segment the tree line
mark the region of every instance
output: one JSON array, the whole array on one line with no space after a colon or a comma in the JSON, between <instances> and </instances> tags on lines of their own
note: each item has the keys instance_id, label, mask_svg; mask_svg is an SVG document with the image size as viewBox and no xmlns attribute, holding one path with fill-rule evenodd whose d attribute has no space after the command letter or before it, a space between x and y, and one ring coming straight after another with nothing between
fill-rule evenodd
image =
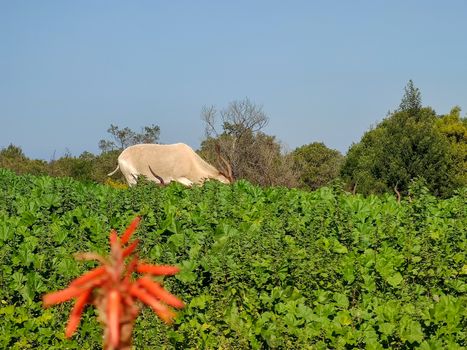
<instances>
[{"instance_id":1,"label":"tree line","mask_svg":"<svg viewBox=\"0 0 467 350\"><path fill-rule=\"evenodd\" d=\"M235 179L244 179L262 186L283 186L314 190L323 186L336 185L343 186L346 190L367 195L394 192L400 195L407 195L412 182L420 182L433 193L441 197L447 197L467 184L467 119L460 116L460 107L455 107L446 115L437 115L433 109L422 105L420 90L409 80L399 107L390 113L379 123L364 134L359 142L352 144L347 153L343 155L320 142L312 142L287 153L278 138L263 132L269 120L262 107L247 99L232 102L225 108L219 110L214 106L203 106L201 117L205 127L205 137L198 152L204 159L219 167L218 151L230 163ZM56 160L46 161L29 159L18 146L10 145L0 151L0 167L8 168L20 173L45 174L53 176L69 176L83 181L108 182L107 174L116 167L118 154L128 146L139 143L159 143L160 127L154 124L143 128L139 132L113 125L107 129L111 139L101 139L98 144L101 152L98 156L86 151L76 158L68 154Z\"/></svg>"}]
</instances>

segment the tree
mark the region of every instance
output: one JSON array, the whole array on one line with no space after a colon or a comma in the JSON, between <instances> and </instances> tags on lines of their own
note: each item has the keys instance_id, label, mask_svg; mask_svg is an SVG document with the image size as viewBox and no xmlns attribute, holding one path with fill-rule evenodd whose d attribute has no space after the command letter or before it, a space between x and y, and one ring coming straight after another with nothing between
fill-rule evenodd
<instances>
[{"instance_id":1,"label":"tree","mask_svg":"<svg viewBox=\"0 0 467 350\"><path fill-rule=\"evenodd\" d=\"M202 118L205 123L206 139L202 142L200 153L206 160L221 167L216 149L219 146L223 158L230 164L235 179L246 179L253 183L265 186L277 185L292 186L296 185L296 177L293 171L293 162L291 157L285 154L279 141L273 136L265 134L262 130L267 124L269 120L263 109L246 98L244 100L231 102L227 108L222 110L218 113L215 107L203 107ZM220 114L221 130L215 125Z\"/></svg>"},{"instance_id":2,"label":"tree","mask_svg":"<svg viewBox=\"0 0 467 350\"><path fill-rule=\"evenodd\" d=\"M467 185L467 118L461 118L460 115L461 109L457 106L451 109L449 114L439 117L436 122L436 128L448 139L454 160L453 165L456 169L455 171L456 177L455 181L458 182L459 187Z\"/></svg>"},{"instance_id":3,"label":"tree","mask_svg":"<svg viewBox=\"0 0 467 350\"><path fill-rule=\"evenodd\" d=\"M78 180L83 181L97 181L93 176L93 168L97 157L92 154L88 152L83 152L79 157L75 157L68 153L56 160L51 161L49 165L49 174L53 176L60 177L71 177Z\"/></svg>"},{"instance_id":4,"label":"tree","mask_svg":"<svg viewBox=\"0 0 467 350\"><path fill-rule=\"evenodd\" d=\"M442 116L436 121L436 125L440 132L444 134L453 144L467 144L467 118L460 118L461 107L457 106L452 108L449 114Z\"/></svg>"},{"instance_id":5,"label":"tree","mask_svg":"<svg viewBox=\"0 0 467 350\"><path fill-rule=\"evenodd\" d=\"M398 111L404 111L413 114L417 113L422 108L421 95L419 89L415 87L412 80L409 80L405 88L404 87L405 92L401 101Z\"/></svg>"},{"instance_id":6,"label":"tree","mask_svg":"<svg viewBox=\"0 0 467 350\"><path fill-rule=\"evenodd\" d=\"M231 102L228 108L220 111L220 115L224 132L237 137L241 137L245 133L251 132L254 133L261 131L268 123L269 119L263 111L261 106L259 106L253 103L246 97L244 100ZM219 136L218 132L215 125L217 112L214 106L203 107L202 114L202 118L206 124L206 137Z\"/></svg>"},{"instance_id":7,"label":"tree","mask_svg":"<svg viewBox=\"0 0 467 350\"><path fill-rule=\"evenodd\" d=\"M219 132L216 126L217 118L217 109L213 106L203 108L201 117L205 123L205 131L207 140L215 140L215 144L219 145L221 149L222 155L230 164L234 177L243 177L242 168L244 168L245 160L244 155L253 153L256 147L254 140L256 133L260 132L268 123L269 119L263 111L261 106L256 105L247 98L243 100L231 102L227 108L220 111L220 116L222 132ZM215 148L208 150L213 154L207 155L210 159L215 153Z\"/></svg>"},{"instance_id":8,"label":"tree","mask_svg":"<svg viewBox=\"0 0 467 350\"><path fill-rule=\"evenodd\" d=\"M315 142L310 144L299 147L292 152L294 162L294 166L299 176L300 186L314 190L320 187L327 185L338 177L344 158L340 152L329 148L324 145L324 143Z\"/></svg>"},{"instance_id":9,"label":"tree","mask_svg":"<svg viewBox=\"0 0 467 350\"><path fill-rule=\"evenodd\" d=\"M157 143L160 134L160 130L159 126L152 124L151 126L147 126L143 127L141 133L137 133L127 127L120 129L118 126L111 124L107 132L111 134L113 140L105 140L103 139L99 141L99 147L102 152L106 152L114 150L122 150L132 145L142 143Z\"/></svg>"},{"instance_id":10,"label":"tree","mask_svg":"<svg viewBox=\"0 0 467 350\"><path fill-rule=\"evenodd\" d=\"M23 151L20 147L10 144L9 146L1 150L0 151L0 168L6 168L11 170L19 174L25 174L27 173L35 175L42 175L47 173L47 163L42 160L32 160L26 157Z\"/></svg>"},{"instance_id":11,"label":"tree","mask_svg":"<svg viewBox=\"0 0 467 350\"><path fill-rule=\"evenodd\" d=\"M371 193L379 193L396 190L402 193L407 193L411 181L419 177L424 178L429 189L435 194L441 196L449 196L458 185L458 168L455 164L455 159L447 137L436 127L437 115L431 108L427 107L418 108L418 104L421 99L418 90L409 82L399 110L390 115L373 129L365 133L360 142L351 146L348 152L341 173L352 188L356 187L358 191L366 194Z\"/></svg>"},{"instance_id":12,"label":"tree","mask_svg":"<svg viewBox=\"0 0 467 350\"><path fill-rule=\"evenodd\" d=\"M253 153L256 146L254 140L256 134L260 132L268 124L269 119L260 106L253 103L246 97L244 100L231 102L228 107L220 111L221 133L216 126L217 118L217 109L213 106L207 107L203 107L202 114L202 118L205 123L205 131L207 139L215 139L217 144L221 149L222 155L230 164L234 177L243 177L244 175L242 168L245 168L245 160L244 155Z\"/></svg>"}]
</instances>

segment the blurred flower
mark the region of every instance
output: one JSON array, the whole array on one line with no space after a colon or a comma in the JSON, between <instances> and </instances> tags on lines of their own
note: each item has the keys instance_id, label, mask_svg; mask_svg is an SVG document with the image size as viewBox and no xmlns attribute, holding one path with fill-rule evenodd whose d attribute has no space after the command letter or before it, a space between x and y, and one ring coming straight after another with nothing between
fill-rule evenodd
<instances>
[{"instance_id":1,"label":"blurred flower","mask_svg":"<svg viewBox=\"0 0 467 350\"><path fill-rule=\"evenodd\" d=\"M162 276L173 275L179 272L179 268L173 266L159 265L153 265L142 263L134 253L139 241L128 242L139 224L140 218L136 217L120 238L115 230L110 231L110 242L111 250L108 258L95 253L79 253L75 255L78 260L98 260L101 265L80 276L71 282L68 288L47 294L43 298L44 307L75 299L75 304L71 312L65 332L65 337L71 337L78 327L83 310L87 304L92 304L99 310L99 319L105 325L104 338L104 349L129 349L131 342L131 334L134 322L139 312L138 300L147 305L166 323L172 322L175 314L169 306L181 309L184 305L182 301L164 289L160 283L152 280L151 276ZM139 273L144 275L137 279L132 278L133 273Z\"/></svg>"}]
</instances>

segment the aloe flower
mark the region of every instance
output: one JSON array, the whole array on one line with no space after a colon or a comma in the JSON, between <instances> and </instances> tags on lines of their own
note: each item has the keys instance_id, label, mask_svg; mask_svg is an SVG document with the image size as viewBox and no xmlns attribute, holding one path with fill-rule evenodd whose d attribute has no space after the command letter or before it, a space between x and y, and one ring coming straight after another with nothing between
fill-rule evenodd
<instances>
[{"instance_id":1,"label":"aloe flower","mask_svg":"<svg viewBox=\"0 0 467 350\"><path fill-rule=\"evenodd\" d=\"M130 349L131 343L131 334L134 322L139 312L139 306L140 302L149 306L165 323L171 323L176 313L169 307L180 308L184 306L182 301L164 289L160 282L154 281L151 276L162 276L173 275L179 272L179 268L173 266L144 264L135 254L135 250L138 244L138 240L128 243L138 225L141 218L136 217L120 238L115 230L110 231L110 242L111 250L108 258L95 253L79 253L75 255L78 260L97 260L101 265L74 279L66 289L46 294L43 298L44 307L75 299L75 304L71 312L65 332L65 337L71 337L78 327L82 313L86 305L91 304L99 310L99 318L104 326L104 350L117 350ZM133 279L133 273L143 274L139 278Z\"/></svg>"}]
</instances>

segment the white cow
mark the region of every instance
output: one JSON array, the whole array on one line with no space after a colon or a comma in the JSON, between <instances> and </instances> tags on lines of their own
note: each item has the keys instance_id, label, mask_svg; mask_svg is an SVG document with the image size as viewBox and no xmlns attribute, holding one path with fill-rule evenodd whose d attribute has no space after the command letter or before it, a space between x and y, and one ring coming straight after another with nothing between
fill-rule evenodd
<instances>
[{"instance_id":1,"label":"white cow","mask_svg":"<svg viewBox=\"0 0 467 350\"><path fill-rule=\"evenodd\" d=\"M128 147L119 155L117 168L107 176L112 176L120 169L124 176L127 182L130 186L136 184L138 176L143 175L148 179L162 184L166 184L172 181L176 181L188 186L195 184L201 184L208 179L214 179L227 184L233 181L230 168L226 173L221 172L201 158L192 148L185 144L181 143L164 145L154 144L139 144Z\"/></svg>"}]
</instances>

